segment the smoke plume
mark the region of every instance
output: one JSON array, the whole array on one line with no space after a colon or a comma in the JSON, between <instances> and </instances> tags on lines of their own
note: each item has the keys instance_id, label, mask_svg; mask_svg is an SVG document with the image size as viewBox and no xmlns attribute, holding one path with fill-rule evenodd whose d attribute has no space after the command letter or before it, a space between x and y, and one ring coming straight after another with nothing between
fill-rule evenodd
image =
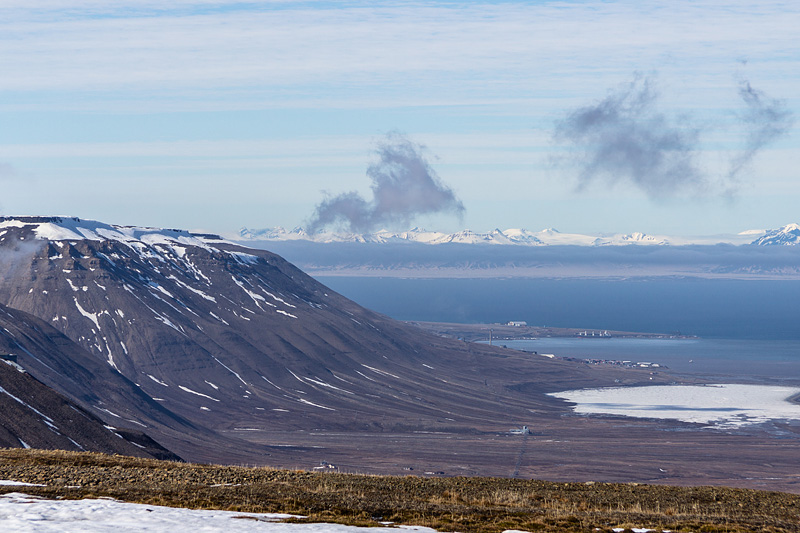
<instances>
[{"instance_id":1,"label":"smoke plume","mask_svg":"<svg viewBox=\"0 0 800 533\"><path fill-rule=\"evenodd\" d=\"M657 106L658 96L650 79L637 77L633 82L614 91L597 104L579 108L572 112L557 126L554 137L558 141L573 145L577 152L575 162L579 167L579 190L595 180L605 180L610 183L630 182L654 197L669 195L679 189L702 187L704 179L695 162L695 151L699 131L691 127L677 124L659 111Z\"/></svg>"},{"instance_id":2,"label":"smoke plume","mask_svg":"<svg viewBox=\"0 0 800 533\"><path fill-rule=\"evenodd\" d=\"M554 139L571 147L569 161L578 167L578 190L582 189L592 182L604 181L610 184L626 183L636 186L653 199L690 192L718 192L729 194L739 183L740 174L763 148L789 131L793 122L792 115L783 101L770 98L752 87L746 79L740 82L738 92L745 105L745 111L739 115L744 130L743 149L728 162L729 172L708 173L703 171L698 163L700 129L692 125L688 117L669 117L658 110L658 95L650 78L636 77L633 82L614 91L597 104L579 108L571 112L556 127Z\"/></svg>"},{"instance_id":3,"label":"smoke plume","mask_svg":"<svg viewBox=\"0 0 800 533\"><path fill-rule=\"evenodd\" d=\"M367 232L383 225L393 226L408 225L413 218L420 215L449 212L459 215L463 213L464 207L453 191L443 183L428 162L425 146L414 143L401 133L389 133L375 150L378 160L369 166L366 173L372 182L372 200L368 201L356 192L348 192L324 199L317 207L308 229L313 232L330 225L343 226L354 232Z\"/></svg>"},{"instance_id":4,"label":"smoke plume","mask_svg":"<svg viewBox=\"0 0 800 533\"><path fill-rule=\"evenodd\" d=\"M739 84L738 92L746 107L745 113L741 114L741 118L746 128L745 146L741 153L731 161L729 177L733 181L745 167L746 168L759 151L768 144L788 133L794 122L792 113L787 107L785 101L767 97L764 93L753 88L748 80L742 79Z\"/></svg>"}]
</instances>

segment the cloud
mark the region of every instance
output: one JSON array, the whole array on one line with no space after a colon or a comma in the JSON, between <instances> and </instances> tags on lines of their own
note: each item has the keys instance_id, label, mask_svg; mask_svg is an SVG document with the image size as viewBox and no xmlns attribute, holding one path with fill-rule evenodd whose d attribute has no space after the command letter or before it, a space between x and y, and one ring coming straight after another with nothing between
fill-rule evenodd
<instances>
[{"instance_id":1,"label":"cloud","mask_svg":"<svg viewBox=\"0 0 800 533\"><path fill-rule=\"evenodd\" d=\"M594 181L604 180L612 184L623 182L632 183L653 197L667 196L682 190L703 188L705 179L695 162L698 130L661 113L658 108L658 95L650 78L637 76L634 81L615 90L597 104L578 108L557 125L554 136L557 141L573 146L576 152L570 154L571 161L579 166L579 190Z\"/></svg>"},{"instance_id":2,"label":"cloud","mask_svg":"<svg viewBox=\"0 0 800 533\"><path fill-rule=\"evenodd\" d=\"M467 103L476 104L528 100L532 84L544 92L571 98L597 82L598 74L615 78L640 65L664 64L664 57L684 58L692 69L700 60L703 73L719 76L732 57L740 56L744 42L753 61L768 60L782 81L796 79L795 39L800 7L792 3L731 4L722 11L715 2L677 1L665 9L662 2L647 0L633 4L600 1L574 2L450 2L364 1L333 2L230 0L177 0L173 3L153 0L5 0L0 3L0 30L7 39L0 41L0 90L10 91L2 106L42 106L42 99L30 99L31 93L39 93L48 105L97 109L98 105L140 112L144 104L149 109L248 109L269 107L346 105L364 108L366 102L383 106Z\"/></svg>"},{"instance_id":3,"label":"cloud","mask_svg":"<svg viewBox=\"0 0 800 533\"><path fill-rule=\"evenodd\" d=\"M376 229L380 225L396 226L409 224L414 217L421 215L450 212L460 216L464 211L464 206L451 189L442 183L428 161L425 147L412 141L401 133L389 133L378 145L375 152L379 159L369 166L366 173L372 181L372 201L367 201L356 192L348 192L324 199L317 207L309 226L310 231L316 231L327 226L344 226L355 232L364 232Z\"/></svg>"},{"instance_id":4,"label":"cloud","mask_svg":"<svg viewBox=\"0 0 800 533\"><path fill-rule=\"evenodd\" d=\"M578 168L578 190L593 182L604 181L612 185L627 184L636 186L653 199L689 193L713 193L728 195L736 190L742 172L762 149L788 132L793 124L793 118L784 101L767 97L764 93L753 88L747 79L740 82L738 91L746 109L739 116L744 129L743 149L730 159L728 172L709 173L703 170L697 157L700 152L699 132L711 129L707 123L698 128L699 118L677 115L669 116L658 109L659 97L651 78L638 76L630 83L619 87L598 103L578 108L568 114L555 128L554 140L571 147L567 162Z\"/></svg>"},{"instance_id":5,"label":"cloud","mask_svg":"<svg viewBox=\"0 0 800 533\"><path fill-rule=\"evenodd\" d=\"M6 163L0 162L0 179L5 179L17 177L19 174L15 167L11 165Z\"/></svg>"},{"instance_id":6,"label":"cloud","mask_svg":"<svg viewBox=\"0 0 800 533\"><path fill-rule=\"evenodd\" d=\"M8 238L0 246L0 281L12 279L16 271L20 268L24 268L28 265L33 257L38 254L47 245L47 241L39 240L20 240L16 238Z\"/></svg>"},{"instance_id":7,"label":"cloud","mask_svg":"<svg viewBox=\"0 0 800 533\"><path fill-rule=\"evenodd\" d=\"M748 80L742 79L739 83L738 92L746 107L745 112L739 115L746 128L745 146L741 153L731 161L729 178L733 180L747 167L760 150L770 143L787 134L794 122L793 114L787 107L785 101L771 98L767 96L762 92L753 88Z\"/></svg>"}]
</instances>

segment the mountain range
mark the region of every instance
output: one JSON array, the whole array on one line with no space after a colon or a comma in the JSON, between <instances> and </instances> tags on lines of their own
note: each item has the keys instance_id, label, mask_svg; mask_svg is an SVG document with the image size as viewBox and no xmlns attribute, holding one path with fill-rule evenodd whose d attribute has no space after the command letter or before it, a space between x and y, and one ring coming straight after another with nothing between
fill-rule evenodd
<instances>
[{"instance_id":1,"label":"mountain range","mask_svg":"<svg viewBox=\"0 0 800 533\"><path fill-rule=\"evenodd\" d=\"M653 245L702 245L725 244L782 245L800 244L800 225L790 224L776 230L749 230L734 234L690 238L648 234L637 232L626 234L598 235L563 233L551 228L538 231L519 229L495 230L483 233L466 230L454 233L429 231L416 227L408 231L398 232L383 230L372 233L333 232L322 230L311 233L300 227L288 230L281 227L262 229L242 228L235 239L245 241L271 241L275 242L302 241L321 243L394 243L409 242L425 244L475 244L537 246L550 245L595 246Z\"/></svg>"}]
</instances>

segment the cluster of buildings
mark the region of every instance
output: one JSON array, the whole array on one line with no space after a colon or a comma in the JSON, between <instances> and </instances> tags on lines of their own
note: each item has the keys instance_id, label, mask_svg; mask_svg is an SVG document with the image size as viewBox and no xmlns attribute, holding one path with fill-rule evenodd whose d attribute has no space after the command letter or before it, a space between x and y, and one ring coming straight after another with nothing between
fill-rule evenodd
<instances>
[{"instance_id":1,"label":"cluster of buildings","mask_svg":"<svg viewBox=\"0 0 800 533\"><path fill-rule=\"evenodd\" d=\"M585 330L577 333L576 336L580 337L597 338L610 338L613 336L607 331L598 332Z\"/></svg>"}]
</instances>

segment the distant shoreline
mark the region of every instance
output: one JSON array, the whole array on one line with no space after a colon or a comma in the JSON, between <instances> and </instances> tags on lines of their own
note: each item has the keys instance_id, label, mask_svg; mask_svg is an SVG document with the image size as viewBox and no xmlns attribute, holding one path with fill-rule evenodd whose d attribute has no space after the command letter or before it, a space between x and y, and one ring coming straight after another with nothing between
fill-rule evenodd
<instances>
[{"instance_id":1,"label":"distant shoreline","mask_svg":"<svg viewBox=\"0 0 800 533\"><path fill-rule=\"evenodd\" d=\"M552 280L636 281L651 280L663 281L692 279L701 280L774 281L800 281L800 273L786 272L711 272L686 268L654 269L643 269L631 268L623 270L619 265L613 265L606 269L571 268L560 265L496 266L484 269L463 267L417 266L387 267L369 264L361 266L320 265L300 260L294 262L305 272L315 278L382 278L431 280L444 279L509 279Z\"/></svg>"},{"instance_id":2,"label":"distant shoreline","mask_svg":"<svg viewBox=\"0 0 800 533\"><path fill-rule=\"evenodd\" d=\"M696 339L698 336L665 333L637 332L580 328L567 328L540 326L514 326L506 324L470 324L441 322L405 321L406 324L413 325L436 335L464 340L468 342L484 341L489 339L490 332L493 340L498 342L513 340L532 340L538 338L576 338L601 341L609 338L666 339Z\"/></svg>"}]
</instances>

